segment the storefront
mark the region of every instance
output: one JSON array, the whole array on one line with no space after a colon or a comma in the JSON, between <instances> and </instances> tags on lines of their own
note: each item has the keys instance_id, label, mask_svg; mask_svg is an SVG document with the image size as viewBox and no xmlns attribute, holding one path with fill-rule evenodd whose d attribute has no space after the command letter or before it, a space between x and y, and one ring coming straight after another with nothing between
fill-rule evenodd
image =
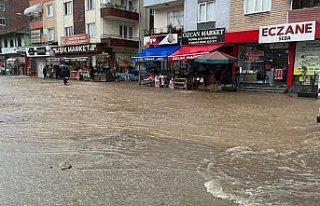
<instances>
[{"instance_id":1,"label":"storefront","mask_svg":"<svg viewBox=\"0 0 320 206\"><path fill-rule=\"evenodd\" d=\"M168 84L170 79L171 73L168 62L168 56L180 48L178 38L178 34L167 34L163 35L157 35L146 37L144 39L144 45L148 48L146 48L131 58L135 66L139 72L139 80L141 84L145 81L140 81L146 79L151 76L155 77L156 76L160 76L160 80L158 82L153 80L156 85L161 85Z\"/></svg>"},{"instance_id":2,"label":"storefront","mask_svg":"<svg viewBox=\"0 0 320 206\"><path fill-rule=\"evenodd\" d=\"M226 39L225 43L232 43L234 47L233 55L238 57L238 64L233 66L233 75L239 74L239 78L241 85L276 87L283 88L291 87L295 84L301 83L301 62L306 62L301 60L301 56L304 58L309 55L309 59L314 59L310 62L315 62L315 58L310 56L316 56L316 50L318 50L317 41L315 41L316 37L320 37L319 33L319 24L313 21L309 22L305 22L291 23L276 25L261 26L258 30L226 33ZM309 66L310 68L309 74L313 73L313 68L317 66ZM309 48L315 52L308 52Z\"/></svg>"},{"instance_id":3,"label":"storefront","mask_svg":"<svg viewBox=\"0 0 320 206\"><path fill-rule=\"evenodd\" d=\"M43 69L47 64L47 63L46 59L53 56L50 46L38 46L34 47L28 47L26 52L29 59L28 68L28 75L35 76L43 78Z\"/></svg>"},{"instance_id":4,"label":"storefront","mask_svg":"<svg viewBox=\"0 0 320 206\"><path fill-rule=\"evenodd\" d=\"M174 84L173 82L175 88L198 88L199 82L201 83L204 88L212 84L214 80L211 77L215 75L216 71L225 70L231 69L224 65L210 64L206 62L201 62L195 63L195 58L215 51L224 46L224 45L221 43L225 41L225 28L221 28L217 29L201 30L184 32L182 35L182 44L181 48L168 57L171 64L172 70L174 74ZM185 85L181 86L181 82L185 82Z\"/></svg>"},{"instance_id":5,"label":"storefront","mask_svg":"<svg viewBox=\"0 0 320 206\"><path fill-rule=\"evenodd\" d=\"M83 44L79 45L70 45L66 46L54 47L53 50L55 57L60 59L60 63L70 66L71 75L71 79L80 79L82 72L88 74L90 67L97 66L97 56L99 56L99 60L104 59L103 57L107 58L110 56L107 54L103 55L103 45L95 44ZM95 72L95 77L96 75L97 80L106 81L106 74L105 76L106 71L102 71L98 67ZM100 67L103 68L105 67Z\"/></svg>"}]
</instances>

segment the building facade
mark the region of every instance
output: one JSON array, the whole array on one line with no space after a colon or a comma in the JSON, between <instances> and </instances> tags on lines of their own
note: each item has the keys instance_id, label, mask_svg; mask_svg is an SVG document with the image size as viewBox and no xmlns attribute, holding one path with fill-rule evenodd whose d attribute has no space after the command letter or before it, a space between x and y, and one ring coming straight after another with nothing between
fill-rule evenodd
<instances>
[{"instance_id":1,"label":"building facade","mask_svg":"<svg viewBox=\"0 0 320 206\"><path fill-rule=\"evenodd\" d=\"M33 42L34 47L39 46L50 46L50 51L47 55L40 57L39 56L33 57L41 60L36 69L38 76L41 76L41 68L46 60L45 64L56 64L57 62L70 65L73 69L75 75L78 68L94 66L115 71L127 71L131 64L130 60L131 56L138 52L141 46L140 39L143 35L144 28L149 28L150 22L145 20L149 14L142 5L143 2L138 0L58 0L52 1L44 0L41 4L41 17L32 21L32 39L38 40ZM33 7L39 4L39 1L31 0L29 10Z\"/></svg>"},{"instance_id":2,"label":"building facade","mask_svg":"<svg viewBox=\"0 0 320 206\"><path fill-rule=\"evenodd\" d=\"M26 48L29 44L29 20L25 18L21 17L24 9L28 4L28 0L14 0L6 1L2 0L0 3L0 31L1 47L0 62L1 66L7 68L11 68L11 74L25 74L25 61L25 54Z\"/></svg>"},{"instance_id":3,"label":"building facade","mask_svg":"<svg viewBox=\"0 0 320 206\"><path fill-rule=\"evenodd\" d=\"M171 31L172 27L179 28L183 31L180 44L184 47L183 37L193 35L194 36L210 29L216 30L221 28L225 29L224 37L219 39L215 42L207 42L207 44L214 44L221 45L216 49L238 58L238 62L232 65L233 80L236 74L241 86L265 87L272 87L281 90L297 85L307 84L311 84L315 77L319 72L320 65L319 60L319 23L320 18L319 1L294 0L290 1L274 0L236 0L232 1L216 0L199 0L195 1L191 0L170 0L164 1L145 0L145 6L154 10L154 29L145 35L147 36L165 33L173 33L177 30ZM183 56L182 52L178 52L170 58L180 60ZM201 41L193 44L201 45ZM211 39L207 36L200 38Z\"/></svg>"}]
</instances>

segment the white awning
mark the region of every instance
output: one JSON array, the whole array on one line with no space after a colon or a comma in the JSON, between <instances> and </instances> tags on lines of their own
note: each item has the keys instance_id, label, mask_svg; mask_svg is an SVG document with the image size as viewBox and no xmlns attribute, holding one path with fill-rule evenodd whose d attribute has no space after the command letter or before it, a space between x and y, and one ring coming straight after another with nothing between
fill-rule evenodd
<instances>
[{"instance_id":1,"label":"white awning","mask_svg":"<svg viewBox=\"0 0 320 206\"><path fill-rule=\"evenodd\" d=\"M24 10L24 14L27 15L31 15L35 13L41 13L42 9L41 8L41 4L38 4L28 7Z\"/></svg>"}]
</instances>

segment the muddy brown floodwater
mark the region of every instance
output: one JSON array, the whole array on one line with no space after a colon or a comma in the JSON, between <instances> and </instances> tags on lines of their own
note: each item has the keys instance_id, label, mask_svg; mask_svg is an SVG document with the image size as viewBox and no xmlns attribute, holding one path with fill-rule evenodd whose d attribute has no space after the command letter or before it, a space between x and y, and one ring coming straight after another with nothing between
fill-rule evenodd
<instances>
[{"instance_id":1,"label":"muddy brown floodwater","mask_svg":"<svg viewBox=\"0 0 320 206\"><path fill-rule=\"evenodd\" d=\"M0 160L1 164L0 177L0 205L251 205L320 205L320 126L315 122L320 100L299 98L286 94L254 93L239 92L235 93L212 93L140 87L135 83L99 83L74 81L66 87L59 81L37 79L25 77L10 77L0 76Z\"/></svg>"}]
</instances>

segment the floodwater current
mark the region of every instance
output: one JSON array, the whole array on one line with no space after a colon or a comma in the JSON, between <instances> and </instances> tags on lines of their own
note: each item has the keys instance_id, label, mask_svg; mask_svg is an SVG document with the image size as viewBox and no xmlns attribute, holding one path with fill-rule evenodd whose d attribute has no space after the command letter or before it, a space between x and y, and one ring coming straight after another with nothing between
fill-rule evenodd
<instances>
[{"instance_id":1,"label":"floodwater current","mask_svg":"<svg viewBox=\"0 0 320 206\"><path fill-rule=\"evenodd\" d=\"M215 93L140 87L135 83L101 83L72 81L67 87L60 81L36 79L25 77L6 77L0 76L0 160L1 164L0 177L0 205L245 205L279 205L283 206L310 205L320 205L320 126L315 122L319 104L318 100L298 98L294 95L280 94L239 92L235 93ZM72 166L66 170L62 169L65 164Z\"/></svg>"}]
</instances>

